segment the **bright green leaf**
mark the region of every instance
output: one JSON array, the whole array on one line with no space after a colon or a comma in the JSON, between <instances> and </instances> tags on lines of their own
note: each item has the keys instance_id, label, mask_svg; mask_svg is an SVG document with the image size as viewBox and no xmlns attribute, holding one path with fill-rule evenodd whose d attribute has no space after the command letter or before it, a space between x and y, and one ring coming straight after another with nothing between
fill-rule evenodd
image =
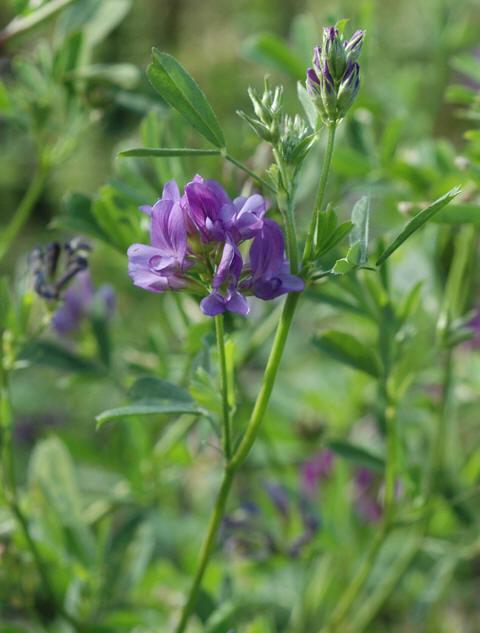
<instances>
[{"instance_id":1,"label":"bright green leaf","mask_svg":"<svg viewBox=\"0 0 480 633\"><path fill-rule=\"evenodd\" d=\"M351 216L351 220L353 224L353 228L350 234L350 245L357 243L359 244L359 253L358 264L365 264L368 258L368 247L369 225L370 202L368 197L364 196L354 205Z\"/></svg>"},{"instance_id":2,"label":"bright green leaf","mask_svg":"<svg viewBox=\"0 0 480 633\"><path fill-rule=\"evenodd\" d=\"M138 379L130 388L128 394L129 398L137 403L141 400L162 400L162 399L180 402L193 402L192 398L186 390L176 385L152 376L145 376Z\"/></svg>"},{"instance_id":3,"label":"bright green leaf","mask_svg":"<svg viewBox=\"0 0 480 633\"><path fill-rule=\"evenodd\" d=\"M384 472L385 467L385 463L382 457L375 455L364 448L343 440L333 440L327 443L327 447L338 455L357 465L369 468L379 472Z\"/></svg>"},{"instance_id":4,"label":"bright green leaf","mask_svg":"<svg viewBox=\"0 0 480 633\"><path fill-rule=\"evenodd\" d=\"M316 347L336 360L345 364L353 368L364 372L377 379L381 374L381 370L379 362L376 356L370 347L368 347L351 334L334 330L330 330L314 338L314 343Z\"/></svg>"},{"instance_id":5,"label":"bright green leaf","mask_svg":"<svg viewBox=\"0 0 480 633\"><path fill-rule=\"evenodd\" d=\"M397 237L387 247L376 262L377 267L381 265L415 232L458 195L461 191L459 187L455 187L433 203L414 216L406 225Z\"/></svg>"},{"instance_id":6,"label":"bright green leaf","mask_svg":"<svg viewBox=\"0 0 480 633\"><path fill-rule=\"evenodd\" d=\"M148 66L147 75L153 87L170 106L175 109L197 130L214 145L220 148L225 147L225 139L216 117L204 93L193 79L175 58L154 48L152 55L152 63Z\"/></svg>"},{"instance_id":7,"label":"bright green leaf","mask_svg":"<svg viewBox=\"0 0 480 633\"><path fill-rule=\"evenodd\" d=\"M108 422L113 420L131 417L172 414L187 414L198 415L202 413L202 410L192 403L184 402L173 402L159 401L143 402L107 410L96 416L97 428L99 428Z\"/></svg>"},{"instance_id":8,"label":"bright green leaf","mask_svg":"<svg viewBox=\"0 0 480 633\"><path fill-rule=\"evenodd\" d=\"M132 149L123 151L118 155L126 157L159 157L182 156L211 156L220 155L220 150L208 149L182 148L134 148Z\"/></svg>"}]
</instances>

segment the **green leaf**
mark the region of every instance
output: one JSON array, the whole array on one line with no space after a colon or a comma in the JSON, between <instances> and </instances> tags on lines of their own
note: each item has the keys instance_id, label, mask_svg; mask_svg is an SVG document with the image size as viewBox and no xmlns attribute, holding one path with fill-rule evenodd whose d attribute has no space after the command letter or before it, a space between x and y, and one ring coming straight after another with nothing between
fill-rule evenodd
<instances>
[{"instance_id":1,"label":"green leaf","mask_svg":"<svg viewBox=\"0 0 480 633\"><path fill-rule=\"evenodd\" d=\"M317 129L318 116L318 112L316 108L308 94L303 82L297 81L297 95L300 102L302 106L308 121L312 129L315 130Z\"/></svg>"},{"instance_id":2,"label":"green leaf","mask_svg":"<svg viewBox=\"0 0 480 633\"><path fill-rule=\"evenodd\" d=\"M432 221L436 223L455 224L453 225L472 223L470 224L480 225L480 208L479 204L465 203L451 205L448 207L443 209L435 215Z\"/></svg>"},{"instance_id":3,"label":"green leaf","mask_svg":"<svg viewBox=\"0 0 480 633\"><path fill-rule=\"evenodd\" d=\"M317 236L316 257L320 257L330 251L347 236L352 229L353 225L350 221L337 225L337 219L335 211L333 209L329 209L325 212L320 214L317 229Z\"/></svg>"},{"instance_id":4,"label":"green leaf","mask_svg":"<svg viewBox=\"0 0 480 633\"><path fill-rule=\"evenodd\" d=\"M299 80L303 80L305 76L305 65L302 59L289 49L285 42L279 37L270 33L262 33L250 37L243 45L242 50L245 56L256 61L273 67L294 77Z\"/></svg>"},{"instance_id":5,"label":"green leaf","mask_svg":"<svg viewBox=\"0 0 480 633\"><path fill-rule=\"evenodd\" d=\"M117 64L95 64L84 66L68 75L78 79L83 79L92 82L115 85L126 90L131 90L137 87L141 79L141 74L138 68L132 64L121 63Z\"/></svg>"},{"instance_id":6,"label":"green leaf","mask_svg":"<svg viewBox=\"0 0 480 633\"><path fill-rule=\"evenodd\" d=\"M30 361L31 363L48 366L59 370L77 373L97 373L101 372L101 368L89 359L80 356L60 345L51 341L36 341L25 347L21 353L21 359Z\"/></svg>"},{"instance_id":7,"label":"green leaf","mask_svg":"<svg viewBox=\"0 0 480 633\"><path fill-rule=\"evenodd\" d=\"M156 415L175 414L187 414L198 415L202 413L202 410L192 403L184 402L152 401L150 402L143 402L107 410L96 416L97 428L101 428L104 424L113 420L131 417Z\"/></svg>"},{"instance_id":8,"label":"green leaf","mask_svg":"<svg viewBox=\"0 0 480 633\"><path fill-rule=\"evenodd\" d=\"M128 394L129 398L134 401L149 400L160 400L165 399L180 402L194 402L188 391L174 384L158 378L150 376L145 376L138 379L130 388Z\"/></svg>"},{"instance_id":9,"label":"green leaf","mask_svg":"<svg viewBox=\"0 0 480 633\"><path fill-rule=\"evenodd\" d=\"M52 0L31 13L22 17L14 18L0 33L0 40L3 42L28 32L41 24L54 17L61 11L76 0Z\"/></svg>"},{"instance_id":10,"label":"green leaf","mask_svg":"<svg viewBox=\"0 0 480 633\"><path fill-rule=\"evenodd\" d=\"M380 377L381 373L380 363L371 348L365 345L352 335L344 332L330 330L314 338L314 343L316 347L336 360L345 364L355 369L362 371L375 378Z\"/></svg>"},{"instance_id":11,"label":"green leaf","mask_svg":"<svg viewBox=\"0 0 480 633\"><path fill-rule=\"evenodd\" d=\"M95 554L95 545L93 536L84 521L83 505L78 484L78 480L73 461L69 452L66 447L58 438L52 437L37 444L32 454L29 465L29 485L32 490L36 508L41 520L45 522L44 529L49 528L45 533L54 538L48 515L55 515L62 528L66 547L77 554L79 558L87 563L91 564Z\"/></svg>"},{"instance_id":12,"label":"green leaf","mask_svg":"<svg viewBox=\"0 0 480 633\"><path fill-rule=\"evenodd\" d=\"M175 109L197 130L214 145L220 148L225 148L225 139L216 117L204 93L193 79L175 58L154 48L152 54L152 63L148 66L147 75L152 86L171 107Z\"/></svg>"},{"instance_id":13,"label":"green leaf","mask_svg":"<svg viewBox=\"0 0 480 633\"><path fill-rule=\"evenodd\" d=\"M93 212L91 198L82 194L73 192L68 194L64 199L63 204L63 208L64 212L57 217L52 223L55 228L60 227L71 231L80 233L91 236L104 242L109 242L109 236L100 226Z\"/></svg>"},{"instance_id":14,"label":"green leaf","mask_svg":"<svg viewBox=\"0 0 480 633\"><path fill-rule=\"evenodd\" d=\"M364 196L354 205L351 216L351 220L353 224L353 228L350 234L350 245L357 243L360 245L358 262L357 263L361 265L366 263L368 258L368 247L369 225L370 202L368 197Z\"/></svg>"},{"instance_id":15,"label":"green leaf","mask_svg":"<svg viewBox=\"0 0 480 633\"><path fill-rule=\"evenodd\" d=\"M459 187L455 187L413 217L405 226L398 236L391 242L380 256L376 263L377 267L381 265L415 232L420 228L437 213L454 199L461 191Z\"/></svg>"},{"instance_id":16,"label":"green leaf","mask_svg":"<svg viewBox=\"0 0 480 633\"><path fill-rule=\"evenodd\" d=\"M336 261L332 269L332 273L337 274L345 274L351 271L359 265L360 261L361 246L360 242L355 242L349 249L345 258L340 259Z\"/></svg>"},{"instance_id":17,"label":"green leaf","mask_svg":"<svg viewBox=\"0 0 480 633\"><path fill-rule=\"evenodd\" d=\"M384 472L385 466L385 462L382 457L375 455L364 448L344 440L333 440L327 443L327 447L338 455L357 465L366 467L379 472Z\"/></svg>"},{"instance_id":18,"label":"green leaf","mask_svg":"<svg viewBox=\"0 0 480 633\"><path fill-rule=\"evenodd\" d=\"M125 157L159 157L182 156L211 156L220 155L221 151L213 149L179 148L134 148L132 149L123 151L118 155Z\"/></svg>"}]
</instances>

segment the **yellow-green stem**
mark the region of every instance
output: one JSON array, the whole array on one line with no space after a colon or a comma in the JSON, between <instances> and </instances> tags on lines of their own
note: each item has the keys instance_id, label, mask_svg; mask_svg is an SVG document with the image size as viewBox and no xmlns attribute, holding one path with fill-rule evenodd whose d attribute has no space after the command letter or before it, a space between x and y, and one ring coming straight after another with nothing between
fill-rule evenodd
<instances>
[{"instance_id":1,"label":"yellow-green stem","mask_svg":"<svg viewBox=\"0 0 480 633\"><path fill-rule=\"evenodd\" d=\"M326 187L332 159L335 140L336 126L336 122L332 122L328 127L328 133L327 146L322 167L316 198L309 231L307 235L303 257L303 262L305 266L309 261L311 259L316 240L318 221L320 215L323 209Z\"/></svg>"},{"instance_id":2,"label":"yellow-green stem","mask_svg":"<svg viewBox=\"0 0 480 633\"><path fill-rule=\"evenodd\" d=\"M231 434L230 411L228 388L228 380L224 334L224 315L220 314L215 317L216 334L218 354L221 381L222 403L223 425L223 446L225 458L228 462L231 455Z\"/></svg>"},{"instance_id":3,"label":"yellow-green stem","mask_svg":"<svg viewBox=\"0 0 480 633\"><path fill-rule=\"evenodd\" d=\"M39 165L36 173L31 181L27 190L8 225L2 229L0 237L0 261L4 258L12 246L19 233L28 219L34 207L44 188L47 175L47 169Z\"/></svg>"}]
</instances>

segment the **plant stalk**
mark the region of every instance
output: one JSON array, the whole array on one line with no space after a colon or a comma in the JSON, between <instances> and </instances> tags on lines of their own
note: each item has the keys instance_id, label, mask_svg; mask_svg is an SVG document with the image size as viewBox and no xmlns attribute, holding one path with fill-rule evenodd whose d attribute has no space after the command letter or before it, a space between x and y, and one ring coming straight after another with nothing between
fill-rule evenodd
<instances>
[{"instance_id":1,"label":"plant stalk","mask_svg":"<svg viewBox=\"0 0 480 633\"><path fill-rule=\"evenodd\" d=\"M215 321L217 345L221 380L222 403L223 415L223 444L224 454L227 464L230 459L231 453L231 431L230 410L228 388L228 379L226 358L224 330L224 314L215 315Z\"/></svg>"},{"instance_id":2,"label":"plant stalk","mask_svg":"<svg viewBox=\"0 0 480 633\"><path fill-rule=\"evenodd\" d=\"M0 262L5 257L30 215L43 190L47 176L47 168L39 166L26 192L8 225L2 230L0 240Z\"/></svg>"},{"instance_id":3,"label":"plant stalk","mask_svg":"<svg viewBox=\"0 0 480 633\"><path fill-rule=\"evenodd\" d=\"M316 243L318 220L323 208L325 195L334 147L337 122L332 122L328 128L328 135L326 152L324 158L323 164L316 196L314 210L312 217L309 231L307 235L303 257L304 266L308 263L312 256L312 252Z\"/></svg>"},{"instance_id":4,"label":"plant stalk","mask_svg":"<svg viewBox=\"0 0 480 633\"><path fill-rule=\"evenodd\" d=\"M244 436L230 459L226 464L222 482L209 523L206 537L201 550L200 561L179 621L175 629L175 633L183 633L195 604L202 581L212 553L216 537L236 471L243 463L247 457L255 441L266 411L275 382L288 335L300 297L300 293L290 293L286 298L281 316L279 321L259 392ZM319 190L322 196L317 196L321 203L324 197L333 148L334 138L334 133L329 135L329 154L324 163ZM225 158L248 173L254 178L261 181L253 172L227 154ZM312 233L316 226L316 222L313 217L307 241L314 242ZM287 224L293 217L293 210L290 204L290 214L286 219ZM312 215L316 214L315 208Z\"/></svg>"}]
</instances>

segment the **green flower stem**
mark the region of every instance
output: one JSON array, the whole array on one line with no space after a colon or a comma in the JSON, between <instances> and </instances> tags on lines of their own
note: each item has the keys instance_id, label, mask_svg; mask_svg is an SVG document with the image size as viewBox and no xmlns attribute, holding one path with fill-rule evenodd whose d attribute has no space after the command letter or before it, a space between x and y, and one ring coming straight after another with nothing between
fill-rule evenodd
<instances>
[{"instance_id":1,"label":"green flower stem","mask_svg":"<svg viewBox=\"0 0 480 633\"><path fill-rule=\"evenodd\" d=\"M289 194L284 197L278 197L278 204L284 220L285 233L286 237L287 254L292 274L297 274L299 267L298 246L293 206L292 196Z\"/></svg>"},{"instance_id":2,"label":"green flower stem","mask_svg":"<svg viewBox=\"0 0 480 633\"><path fill-rule=\"evenodd\" d=\"M19 233L29 217L44 188L47 175L47 168L40 165L37 170L26 192L14 214L9 224L1 231L0 242L0 261L5 257Z\"/></svg>"},{"instance_id":3,"label":"green flower stem","mask_svg":"<svg viewBox=\"0 0 480 633\"><path fill-rule=\"evenodd\" d=\"M287 296L280 319L267 363L262 382L245 434L230 460L226 465L223 479L208 526L207 535L201 550L200 561L178 624L174 633L183 633L193 608L196 602L199 590L213 550L217 534L223 515L227 499L237 470L243 463L247 457L255 441L270 399L289 332L301 293L292 293ZM321 177L321 193L320 201L323 202L333 148L334 138L334 133L328 146L330 155L324 164ZM229 160L258 180L256 175L230 156L226 155L225 159ZM313 241L312 233L317 225L313 220L307 240ZM292 218L294 210L290 206ZM316 208L312 213L315 217Z\"/></svg>"},{"instance_id":4,"label":"green flower stem","mask_svg":"<svg viewBox=\"0 0 480 633\"><path fill-rule=\"evenodd\" d=\"M396 411L393 403L387 402L385 413L386 431L387 453L385 480L384 507L384 522L385 532L387 533L392 525L395 506L395 487L397 472L397 441L398 443L397 430Z\"/></svg>"},{"instance_id":5,"label":"green flower stem","mask_svg":"<svg viewBox=\"0 0 480 633\"><path fill-rule=\"evenodd\" d=\"M284 307L277 329L263 378L262 384L253 409L247 428L240 444L236 450L230 462L230 466L234 471L242 464L248 455L252 447L255 440L266 410L272 392L285 345L299 299L300 293L290 293L286 299Z\"/></svg>"},{"instance_id":6,"label":"green flower stem","mask_svg":"<svg viewBox=\"0 0 480 633\"><path fill-rule=\"evenodd\" d=\"M437 426L434 434L432 451L425 479L424 488L424 496L427 504L431 504L431 498L434 491L436 477L441 469L444 460L445 448L445 443L447 435L447 429L449 413L450 398L453 387L453 350L451 347L446 350L445 355L443 371L442 397ZM428 512L427 517L431 514Z\"/></svg>"},{"instance_id":7,"label":"green flower stem","mask_svg":"<svg viewBox=\"0 0 480 633\"><path fill-rule=\"evenodd\" d=\"M299 298L299 293L292 293L287 296L265 371L260 391L257 397L247 429L241 442L234 454L226 466L224 476L215 504L208 528L207 535L201 550L200 561L178 624L174 633L183 633L195 604L202 581L212 553L216 538L235 473L244 461L252 448L265 413L273 388L288 334Z\"/></svg>"},{"instance_id":8,"label":"green flower stem","mask_svg":"<svg viewBox=\"0 0 480 633\"><path fill-rule=\"evenodd\" d=\"M225 159L233 164L241 170L248 174L252 179L256 181L264 187L271 191L272 193L276 193L274 187L251 170L242 162L236 159L227 153L223 154Z\"/></svg>"},{"instance_id":9,"label":"green flower stem","mask_svg":"<svg viewBox=\"0 0 480 633\"><path fill-rule=\"evenodd\" d=\"M336 122L332 122L328 127L328 136L326 152L324 158L317 192L315 202L314 211L312 215L311 223L309 231L307 235L303 257L304 265L308 263L311 258L316 239L316 235L318 223L318 219L323 209L323 205L333 152L335 140L336 126Z\"/></svg>"},{"instance_id":10,"label":"green flower stem","mask_svg":"<svg viewBox=\"0 0 480 633\"><path fill-rule=\"evenodd\" d=\"M194 608L205 572L207 567L214 547L218 530L223 516L226 503L233 480L234 475L234 471L227 468L225 471L221 486L217 496L213 512L210 519L206 537L201 549L199 562L197 568L189 593L187 600L182 611L181 617L175 629L175 633L183 633L185 629L192 611Z\"/></svg>"},{"instance_id":11,"label":"green flower stem","mask_svg":"<svg viewBox=\"0 0 480 633\"><path fill-rule=\"evenodd\" d=\"M222 403L223 415L223 444L225 459L229 461L231 454L231 432L230 411L228 391L228 381L224 334L224 314L215 315L215 321L217 345L221 378Z\"/></svg>"},{"instance_id":12,"label":"green flower stem","mask_svg":"<svg viewBox=\"0 0 480 633\"><path fill-rule=\"evenodd\" d=\"M13 452L12 431L13 419L10 399L8 373L5 369L0 367L1 378L0 391L0 442L5 499L23 534L33 559L44 588L54 606L57 613L79 633L83 630L82 625L71 616L58 601L44 563L35 542L31 536L28 521L19 505L15 474Z\"/></svg>"}]
</instances>

